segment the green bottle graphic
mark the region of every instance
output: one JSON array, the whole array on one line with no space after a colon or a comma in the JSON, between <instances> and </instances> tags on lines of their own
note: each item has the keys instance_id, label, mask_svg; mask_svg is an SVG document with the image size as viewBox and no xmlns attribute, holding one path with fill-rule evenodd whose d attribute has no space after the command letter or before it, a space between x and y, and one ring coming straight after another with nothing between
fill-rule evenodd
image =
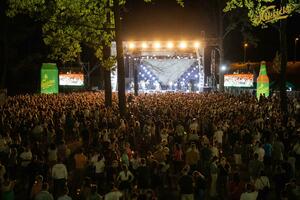
<instances>
[{"instance_id":1,"label":"green bottle graphic","mask_svg":"<svg viewBox=\"0 0 300 200\"><path fill-rule=\"evenodd\" d=\"M268 97L269 95L269 79L267 75L266 63L267 62L263 61L261 63L259 75L257 79L257 90L256 95L257 93L257 98L259 99L261 95Z\"/></svg>"}]
</instances>

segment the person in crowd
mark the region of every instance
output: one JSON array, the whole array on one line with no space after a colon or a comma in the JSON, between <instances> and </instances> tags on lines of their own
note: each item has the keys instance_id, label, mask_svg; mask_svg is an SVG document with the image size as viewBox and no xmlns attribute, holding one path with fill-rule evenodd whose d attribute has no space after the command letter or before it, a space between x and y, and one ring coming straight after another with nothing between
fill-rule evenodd
<instances>
[{"instance_id":1,"label":"person in crowd","mask_svg":"<svg viewBox=\"0 0 300 200\"><path fill-rule=\"evenodd\" d=\"M86 199L89 200L102 200L103 198L97 191L97 185L91 185L91 192L88 198Z\"/></svg>"},{"instance_id":2,"label":"person in crowd","mask_svg":"<svg viewBox=\"0 0 300 200\"><path fill-rule=\"evenodd\" d=\"M45 182L42 185L42 187L41 191L36 194L34 198L34 200L54 200L53 195L50 193L49 193L48 189L49 191L49 184Z\"/></svg>"},{"instance_id":3,"label":"person in crowd","mask_svg":"<svg viewBox=\"0 0 300 200\"><path fill-rule=\"evenodd\" d=\"M189 165L187 165L183 168L182 173L182 175L179 180L179 184L181 196L181 200L194 200L194 188L193 177L190 175L189 174L190 169Z\"/></svg>"},{"instance_id":4,"label":"person in crowd","mask_svg":"<svg viewBox=\"0 0 300 200\"><path fill-rule=\"evenodd\" d=\"M16 182L15 180L10 180L9 176L7 175L9 174L5 174L4 176L4 180L1 187L1 194L2 200L14 200L15 198L15 194L14 189Z\"/></svg>"},{"instance_id":5,"label":"person in crowd","mask_svg":"<svg viewBox=\"0 0 300 200\"><path fill-rule=\"evenodd\" d=\"M42 191L43 181L43 176L41 175L39 175L35 177L35 181L31 189L30 198L30 199L34 199L37 194L41 191Z\"/></svg>"},{"instance_id":6,"label":"person in crowd","mask_svg":"<svg viewBox=\"0 0 300 200\"><path fill-rule=\"evenodd\" d=\"M105 200L119 200L123 197L123 193L120 191L118 189L115 185L113 185L111 191L105 194L104 199Z\"/></svg>"},{"instance_id":7,"label":"person in crowd","mask_svg":"<svg viewBox=\"0 0 300 200\"><path fill-rule=\"evenodd\" d=\"M77 153L74 155L75 167L75 175L76 173L75 182L78 184L80 184L83 179L86 167L87 167L88 160L87 156L83 153L83 149L79 149Z\"/></svg>"},{"instance_id":8,"label":"person in crowd","mask_svg":"<svg viewBox=\"0 0 300 200\"><path fill-rule=\"evenodd\" d=\"M190 166L193 169L191 170L196 170L198 166L198 163L200 159L200 154L197 148L195 143L192 143L190 148L187 150L185 154L186 158L186 164Z\"/></svg>"},{"instance_id":9,"label":"person in crowd","mask_svg":"<svg viewBox=\"0 0 300 200\"><path fill-rule=\"evenodd\" d=\"M258 198L256 199L260 200L263 200L268 198L268 196L270 189L270 183L269 179L266 175L264 171L262 171L259 177L256 179L254 184L255 188L258 192Z\"/></svg>"},{"instance_id":10,"label":"person in crowd","mask_svg":"<svg viewBox=\"0 0 300 200\"><path fill-rule=\"evenodd\" d=\"M137 169L137 182L138 186L141 190L142 191L149 189L150 185L150 168L147 166L146 159L144 158L141 159L141 163L140 165Z\"/></svg>"},{"instance_id":11,"label":"person in crowd","mask_svg":"<svg viewBox=\"0 0 300 200\"><path fill-rule=\"evenodd\" d=\"M194 192L195 190L194 194L195 200L201 200L205 199L205 193L207 181L204 175L202 174L198 171L195 171L192 173L194 185Z\"/></svg>"},{"instance_id":12,"label":"person in crowd","mask_svg":"<svg viewBox=\"0 0 300 200\"><path fill-rule=\"evenodd\" d=\"M234 200L239 200L241 196L242 192L243 193L245 186L244 182L242 181L241 180L239 173L235 172L233 175L233 179L232 180L229 184L229 199Z\"/></svg>"},{"instance_id":13,"label":"person in crowd","mask_svg":"<svg viewBox=\"0 0 300 200\"><path fill-rule=\"evenodd\" d=\"M129 198L129 193L131 190L131 182L132 182L134 178L133 174L129 171L127 165L123 165L122 167L122 171L119 174L117 178L117 180L120 184L119 185L121 191L123 192L124 196L125 199Z\"/></svg>"},{"instance_id":14,"label":"person in crowd","mask_svg":"<svg viewBox=\"0 0 300 200\"><path fill-rule=\"evenodd\" d=\"M250 176L252 179L256 179L264 169L264 165L262 161L258 159L259 157L257 153L254 154L254 159L249 162L248 168Z\"/></svg>"},{"instance_id":15,"label":"person in crowd","mask_svg":"<svg viewBox=\"0 0 300 200\"><path fill-rule=\"evenodd\" d=\"M56 199L59 200L72 200L72 199L69 195L69 190L67 186L65 185L62 190L62 194Z\"/></svg>"},{"instance_id":16,"label":"person in crowd","mask_svg":"<svg viewBox=\"0 0 300 200\"><path fill-rule=\"evenodd\" d=\"M30 189L36 176L41 174L46 182L53 181L53 194L57 198L66 184L71 188L69 196L76 199L76 189L84 184L82 179L87 175L92 178L88 185L97 184L97 191L103 196L111 191L111 185L116 184L117 177L123 169L119 167L125 164L136 178L130 185L134 188L126 197L133 196L140 199L150 187L153 192L152 198L164 198L164 193L169 192L170 196L176 196L182 169L185 161L190 165L190 172L199 171L205 178L205 198L214 197L225 199L236 198L241 192L242 183L246 182L249 175L254 184L263 170L267 172L270 184L275 186L279 194L297 194L298 183L289 182L291 178L299 179L299 160L300 116L298 107L299 99L288 96L289 111L286 124L280 108L280 99L278 95L272 95L259 101L250 94L233 95L228 93L211 92L207 93L168 93L138 94L131 103L127 104L127 114L121 117L118 113L117 95L113 94L111 107L104 107L104 92L77 92L65 94L47 95L39 94L10 96L4 104L0 106L0 182L5 183L5 174L17 181L14 189L17 199L30 199ZM197 172L193 177L195 198L199 197L199 188L204 188L201 177ZM223 156L228 165L233 167L233 171L242 174L239 182L222 162ZM231 179L228 193L215 188L220 185L225 186ZM83 154L78 153L77 149L82 149ZM283 188L287 182L290 187ZM230 158L233 153L235 162Z\"/></svg>"},{"instance_id":17,"label":"person in crowd","mask_svg":"<svg viewBox=\"0 0 300 200\"><path fill-rule=\"evenodd\" d=\"M215 198L217 195L217 182L219 170L218 169L218 159L215 155L215 157L213 157L210 165L210 179L211 177L210 189L209 193L211 197Z\"/></svg>"},{"instance_id":18,"label":"person in crowd","mask_svg":"<svg viewBox=\"0 0 300 200\"><path fill-rule=\"evenodd\" d=\"M252 186L249 182L247 185L246 183L246 190L245 192L241 194L240 200L257 200L258 192L255 190L254 189L253 184Z\"/></svg>"},{"instance_id":19,"label":"person in crowd","mask_svg":"<svg viewBox=\"0 0 300 200\"><path fill-rule=\"evenodd\" d=\"M53 192L55 199L62 191L60 190L66 186L66 182L68 177L68 172L66 167L65 164L63 164L62 160L59 159L57 163L53 166L51 172L52 170L53 188Z\"/></svg>"}]
</instances>

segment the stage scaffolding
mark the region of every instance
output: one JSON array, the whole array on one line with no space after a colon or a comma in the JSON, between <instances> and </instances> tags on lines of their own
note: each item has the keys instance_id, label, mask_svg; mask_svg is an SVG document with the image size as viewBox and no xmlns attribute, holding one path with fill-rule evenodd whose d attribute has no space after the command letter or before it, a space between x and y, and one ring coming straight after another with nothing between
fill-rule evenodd
<instances>
[{"instance_id":1,"label":"stage scaffolding","mask_svg":"<svg viewBox=\"0 0 300 200\"><path fill-rule=\"evenodd\" d=\"M126 83L127 89L137 93L138 91L145 92L185 91L186 92L200 92L204 91L205 84L204 63L204 54L205 44L200 41L177 41L173 42L163 41L158 42L156 41L128 41L124 42L123 41L125 65ZM147 75L151 74L147 78L150 82L148 87L144 86L143 85L142 75ZM173 73L173 79L167 83L166 78L162 76L163 72L170 76L170 73ZM169 70L167 66L173 67L172 63L178 68ZM184 72L181 74L171 70L179 70L179 69ZM183 67L185 64L186 71L183 71ZM151 84L151 77L153 81ZM160 66L154 66L156 65L162 65ZM157 87L159 83L160 87Z\"/></svg>"}]
</instances>

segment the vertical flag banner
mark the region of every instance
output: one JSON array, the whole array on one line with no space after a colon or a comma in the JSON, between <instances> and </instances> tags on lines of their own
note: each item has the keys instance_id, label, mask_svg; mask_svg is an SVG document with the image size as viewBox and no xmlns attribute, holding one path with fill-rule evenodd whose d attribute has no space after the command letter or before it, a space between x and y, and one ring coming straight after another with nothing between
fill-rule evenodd
<instances>
[{"instance_id":1,"label":"vertical flag banner","mask_svg":"<svg viewBox=\"0 0 300 200\"><path fill-rule=\"evenodd\" d=\"M269 95L269 77L267 75L266 63L267 62L263 61L261 63L259 75L257 79L257 90L256 95L257 93L257 98L259 99L261 95L268 97Z\"/></svg>"},{"instance_id":2,"label":"vertical flag banner","mask_svg":"<svg viewBox=\"0 0 300 200\"><path fill-rule=\"evenodd\" d=\"M54 63L44 63L42 64L41 73L41 93L46 94L58 93L58 72L57 65Z\"/></svg>"}]
</instances>

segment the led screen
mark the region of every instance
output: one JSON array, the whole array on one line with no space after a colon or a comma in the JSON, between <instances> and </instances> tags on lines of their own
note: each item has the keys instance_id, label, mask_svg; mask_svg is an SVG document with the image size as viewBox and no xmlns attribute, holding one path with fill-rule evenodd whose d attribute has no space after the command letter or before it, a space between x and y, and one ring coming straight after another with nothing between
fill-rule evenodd
<instances>
[{"instance_id":1,"label":"led screen","mask_svg":"<svg viewBox=\"0 0 300 200\"><path fill-rule=\"evenodd\" d=\"M66 86L83 86L84 84L84 75L81 73L63 73L59 74L59 85Z\"/></svg>"},{"instance_id":2,"label":"led screen","mask_svg":"<svg viewBox=\"0 0 300 200\"><path fill-rule=\"evenodd\" d=\"M229 87L253 87L253 81L254 77L253 74L228 74L224 75L224 86Z\"/></svg>"}]
</instances>

